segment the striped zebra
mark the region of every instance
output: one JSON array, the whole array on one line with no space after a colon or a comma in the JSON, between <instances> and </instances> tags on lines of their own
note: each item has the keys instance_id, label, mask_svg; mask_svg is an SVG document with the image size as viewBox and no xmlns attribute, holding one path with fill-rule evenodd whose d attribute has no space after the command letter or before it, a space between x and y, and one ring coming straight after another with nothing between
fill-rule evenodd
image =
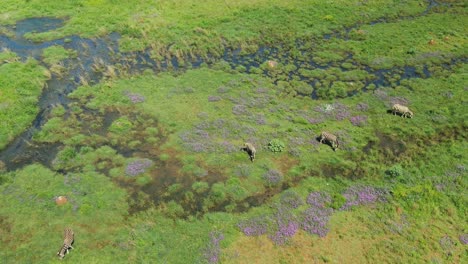
<instances>
[{"instance_id":1,"label":"striped zebra","mask_svg":"<svg viewBox=\"0 0 468 264\"><path fill-rule=\"evenodd\" d=\"M57 254L61 260L62 259L63 259L65 255L69 252L69 249L73 249L72 245L74 241L74 233L72 229L70 228L66 228L64 231L64 240L63 245L60 250Z\"/></svg>"},{"instance_id":2,"label":"striped zebra","mask_svg":"<svg viewBox=\"0 0 468 264\"><path fill-rule=\"evenodd\" d=\"M253 162L255 158L256 150L254 146L250 143L245 143L243 148L242 146L241 150L242 150L248 153L249 156L251 161Z\"/></svg>"},{"instance_id":3,"label":"striped zebra","mask_svg":"<svg viewBox=\"0 0 468 264\"><path fill-rule=\"evenodd\" d=\"M395 116L397 113L401 114L401 117L407 117L412 118L413 116L413 112L409 110L409 108L405 106L398 104L394 104L392 108L392 112Z\"/></svg>"},{"instance_id":4,"label":"striped zebra","mask_svg":"<svg viewBox=\"0 0 468 264\"><path fill-rule=\"evenodd\" d=\"M320 139L320 143L323 143L324 141L329 144L330 144L334 151L339 147L339 143L338 138L334 135L328 132L325 132L325 131L321 133Z\"/></svg>"}]
</instances>

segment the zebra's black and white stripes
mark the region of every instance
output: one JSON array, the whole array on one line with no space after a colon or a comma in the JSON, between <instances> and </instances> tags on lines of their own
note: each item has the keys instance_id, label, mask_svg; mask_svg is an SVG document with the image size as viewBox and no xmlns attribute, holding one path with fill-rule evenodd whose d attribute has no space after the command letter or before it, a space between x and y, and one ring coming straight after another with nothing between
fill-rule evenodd
<instances>
[{"instance_id":1,"label":"zebra's black and white stripes","mask_svg":"<svg viewBox=\"0 0 468 264\"><path fill-rule=\"evenodd\" d=\"M61 260L62 259L63 259L65 255L69 252L69 249L73 249L72 245L74 240L74 233L72 229L70 228L66 228L64 231L64 240L63 245L60 250L57 254Z\"/></svg>"},{"instance_id":2,"label":"zebra's black and white stripes","mask_svg":"<svg viewBox=\"0 0 468 264\"><path fill-rule=\"evenodd\" d=\"M330 144L334 151L339 147L339 142L337 137L331 133L325 131L321 133L320 139L320 143L323 143L324 141L329 144Z\"/></svg>"}]
</instances>

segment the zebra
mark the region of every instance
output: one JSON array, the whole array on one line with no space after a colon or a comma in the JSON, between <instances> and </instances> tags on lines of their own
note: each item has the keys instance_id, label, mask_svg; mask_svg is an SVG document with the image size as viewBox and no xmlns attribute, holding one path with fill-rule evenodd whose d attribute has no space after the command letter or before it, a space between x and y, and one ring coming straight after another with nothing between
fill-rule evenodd
<instances>
[{"instance_id":1,"label":"zebra","mask_svg":"<svg viewBox=\"0 0 468 264\"><path fill-rule=\"evenodd\" d=\"M250 143L245 143L243 148L242 146L241 150L242 150L247 152L250 158L251 162L253 162L255 158L256 150L254 146Z\"/></svg>"},{"instance_id":2,"label":"zebra","mask_svg":"<svg viewBox=\"0 0 468 264\"><path fill-rule=\"evenodd\" d=\"M407 117L412 118L413 116L413 112L409 110L409 108L405 106L398 104L394 104L392 108L392 112L395 116L397 112L401 114L401 117Z\"/></svg>"},{"instance_id":3,"label":"zebra","mask_svg":"<svg viewBox=\"0 0 468 264\"><path fill-rule=\"evenodd\" d=\"M328 132L323 131L322 133L321 131L320 142L320 143L324 143L322 142L324 141L330 144L334 151L339 147L339 142L336 136Z\"/></svg>"},{"instance_id":4,"label":"zebra","mask_svg":"<svg viewBox=\"0 0 468 264\"><path fill-rule=\"evenodd\" d=\"M72 245L74 241L74 233L72 229L70 228L66 228L64 231L64 240L63 245L60 250L57 254L61 260L62 259L63 259L65 255L69 252L69 249L73 249Z\"/></svg>"}]
</instances>

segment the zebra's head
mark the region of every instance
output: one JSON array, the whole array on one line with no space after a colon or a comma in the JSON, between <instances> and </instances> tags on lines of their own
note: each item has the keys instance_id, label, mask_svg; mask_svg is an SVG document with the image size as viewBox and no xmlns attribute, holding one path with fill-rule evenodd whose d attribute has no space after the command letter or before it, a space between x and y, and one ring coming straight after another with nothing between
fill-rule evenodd
<instances>
[{"instance_id":1,"label":"zebra's head","mask_svg":"<svg viewBox=\"0 0 468 264\"><path fill-rule=\"evenodd\" d=\"M63 259L65 255L65 251L60 250L62 251L57 252L57 254L59 257L59 259Z\"/></svg>"},{"instance_id":2,"label":"zebra's head","mask_svg":"<svg viewBox=\"0 0 468 264\"><path fill-rule=\"evenodd\" d=\"M336 143L331 145L335 145L333 147L333 149L335 152L337 148L338 149L340 145L338 138L337 138L335 142Z\"/></svg>"},{"instance_id":3,"label":"zebra's head","mask_svg":"<svg viewBox=\"0 0 468 264\"><path fill-rule=\"evenodd\" d=\"M64 247L63 245L59 252L57 252L58 257L60 258L58 259L63 259L68 252L68 248L65 244Z\"/></svg>"},{"instance_id":4,"label":"zebra's head","mask_svg":"<svg viewBox=\"0 0 468 264\"><path fill-rule=\"evenodd\" d=\"M413 118L413 112L408 110L409 117L412 118Z\"/></svg>"}]
</instances>

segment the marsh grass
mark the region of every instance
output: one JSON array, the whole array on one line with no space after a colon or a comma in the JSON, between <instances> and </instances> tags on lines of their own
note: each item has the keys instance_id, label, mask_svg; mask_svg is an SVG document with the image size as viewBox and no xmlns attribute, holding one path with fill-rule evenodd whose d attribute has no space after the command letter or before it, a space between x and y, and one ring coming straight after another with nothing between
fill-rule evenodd
<instances>
[{"instance_id":1,"label":"marsh grass","mask_svg":"<svg viewBox=\"0 0 468 264\"><path fill-rule=\"evenodd\" d=\"M224 232L226 238L221 243L221 260L229 263L230 249L242 252L240 259L250 255L239 248L237 242L255 243L244 238L237 228L239 221L258 215L276 215L268 206L253 206L265 202L283 201L300 214L309 204L302 204L295 208L282 192L284 187L295 191L293 197L305 200L312 191L328 192L333 199L327 206L338 209L347 203L346 189L359 183L363 185L384 186L393 194L382 203L369 203L332 214L324 238L373 246L360 251L365 258L380 259L396 254L407 259L428 260L433 251L445 257L448 249L441 249L437 243L429 242L411 252L404 248L417 246L413 236L438 242L445 232L455 238L463 208L458 206L465 199L457 195L463 187L462 169L452 166L454 159L463 159L463 144L453 145L464 136L456 133L465 118L462 109L464 72L466 67L462 67L446 77L411 80L407 82L408 87L382 88L375 93L366 93L334 102L281 96L276 86L260 76L230 73L204 68L174 76L167 72L154 76L149 74L113 81L112 89L105 83L92 86L82 86L70 96L76 100L72 114L63 121L63 111L54 111L54 116L36 138L42 141L63 141L65 146L57 156L56 169L68 171L66 181L79 187L84 176L103 181L114 189L105 196L95 196L96 204L80 203L81 189L65 193L73 198L68 210L82 212L75 218L80 224L79 231L83 233L83 240L107 248L111 241L118 241L119 253L103 256L99 260L117 257L134 261L165 258L177 262L192 261L203 258L209 243L209 235L213 227ZM173 175L188 177L188 181L164 180L156 197L144 191L158 178L150 175L158 169L151 168L136 179L134 184L115 186L109 181L122 178L126 164L136 157L134 153L125 151L136 137L130 135L156 136L163 132L165 137L155 154L170 153L167 165L174 159L183 171ZM330 251L334 247L300 231L289 234L289 228L296 229L285 222L283 226L272 227L271 240L276 241L275 235L287 237L281 251L294 252L294 248L323 251L328 259L341 259ZM215 151L197 152L185 146L180 135L198 133L193 140L216 145L220 138L240 147L247 140L258 145L257 159L252 164L241 151L233 152L217 147ZM117 219L128 214L129 207L140 208L127 219L131 229L118 224L113 225L118 235L109 234L106 227L92 229L84 224L89 216L113 206L108 199L118 202L117 210L107 213ZM2 190L24 190L22 185L16 187L14 178L26 178L32 169L45 177L65 177L46 169L33 167L2 175ZM337 132L344 146L335 152L313 139L324 129ZM386 113L393 100L405 100L415 112L415 119L405 119ZM103 119L95 132L88 132L88 122L100 119L86 116L78 103L99 114L111 110L116 114L107 120ZM299 154L292 159L288 151L273 153L268 150L268 142L273 138L283 139L287 148L293 147ZM265 184L265 176L271 170L276 170L283 176L281 186ZM256 125L250 118L253 109L264 115L271 125ZM364 113L368 116L366 126L352 126L351 118ZM187 255L180 248L172 245L182 238L195 251ZM395 178L389 179L384 172L399 162L402 166ZM85 255L72 252L68 257L84 261L97 257L96 252ZM442 230L424 238L418 228L430 229L433 224ZM278 253L278 248L272 247L253 258L259 260ZM454 262L463 257L459 245L449 248ZM144 96L145 100L134 104L128 96L129 92ZM237 112L219 110L231 108L242 104L248 111ZM4 223L17 222L21 215L4 216ZM8 234L23 234L34 229L12 229ZM443 123L432 121L435 114L445 116L447 121ZM208 103L208 97L216 93L221 99ZM395 216L395 205L408 214ZM148 130L148 120L157 120L157 125ZM286 262L297 258L297 254L283 256ZM440 91L441 84L450 90L453 96ZM24 221L37 224L39 217L31 217ZM240 166L237 174L224 168ZM149 201L157 197L164 199L157 205ZM426 223L434 214L438 215L431 226ZM45 237L38 231L31 242ZM321 118L320 122L303 122L310 118ZM44 197L56 189L44 188ZM449 181L444 175L444 166L451 177ZM245 214L228 213L249 209ZM139 152L139 158L153 152L149 148L147 154ZM110 140L112 146L98 147ZM392 237L391 243L383 243L386 237ZM148 250L149 245L157 247L158 251ZM41 188L33 188L28 192L39 192ZM46 258L45 254L37 256L35 260ZM73 116L82 115L84 122ZM107 206L98 209L105 200ZM33 210L29 204L25 211ZM452 224L446 225L448 216ZM39 213L49 213L51 208ZM351 228L349 223L359 223ZM9 206L2 210L14 210ZM312 259L306 253L304 259ZM138 191L132 192L128 185ZM254 239L263 240L264 235Z\"/></svg>"},{"instance_id":2,"label":"marsh grass","mask_svg":"<svg viewBox=\"0 0 468 264\"><path fill-rule=\"evenodd\" d=\"M61 29L43 33L28 33L26 37L38 41L77 33L86 36L104 35L119 30L121 50L141 50L150 45L150 56L169 69L188 63L187 58L205 58L207 67L177 72L130 74L137 55L118 65L111 65L97 57L91 69L107 78L91 87L86 75L78 76L82 85L71 94L68 108L54 107L49 120L33 138L35 143L61 143L50 169L36 164L13 171L0 170L0 258L12 262L50 262L61 243L63 227L72 225L77 233L76 249L65 258L78 263L115 262L144 263L158 261L172 263L201 263L210 261L227 263L326 262L462 262L466 259L465 248L456 240L466 230L464 225L466 178L466 136L465 85L467 68L463 61L447 66L451 58L464 56L465 45L463 21L453 8L415 18L426 8L415 1L337 1L333 2L309 1L207 1L196 3L185 1L142 2L138 5L115 1L64 2L58 7L49 2L31 0L28 4L5 0L0 23L11 23L21 18L44 14L69 18ZM12 128L11 122L22 121L21 112L34 117L38 92L25 92L21 87L42 87L44 70L31 60L22 63L8 50L1 55L0 80L9 90L0 90L0 107L29 106L8 114L6 131L13 134L0 141L4 145L24 128ZM61 47L51 47L42 53L53 66L74 55ZM394 102L406 103L416 116L408 120L389 114L388 110ZM336 152L316 139L323 130L335 132L342 146ZM246 64L212 63L225 52L238 53ZM405 69L392 66L414 65L417 73L431 73L420 79L404 79ZM240 148L244 142L252 142L257 148L257 159L252 163ZM264 52L271 57L249 56L264 44L281 46ZM274 138L282 142L282 152L269 152L268 145ZM53 201L58 194L68 196L70 203L58 208ZM303 95L311 92L312 83L318 100ZM382 16L385 23L367 24ZM357 27L348 35L342 32L347 27ZM257 225L247 232L244 223ZM386 78L382 83L374 83L380 75ZM267 60L280 61L271 67ZM358 93L364 86L370 91ZM113 15L102 15L104 9Z\"/></svg>"},{"instance_id":3,"label":"marsh grass","mask_svg":"<svg viewBox=\"0 0 468 264\"><path fill-rule=\"evenodd\" d=\"M42 51L42 61L50 65L52 65L56 64L65 59L69 58L73 58L77 56L76 52L75 51L66 49L61 46L55 45L50 47L46 48Z\"/></svg>"},{"instance_id":4,"label":"marsh grass","mask_svg":"<svg viewBox=\"0 0 468 264\"><path fill-rule=\"evenodd\" d=\"M0 127L0 149L4 148L12 140L29 126L39 110L37 106L38 100L46 81L49 77L46 69L39 65L37 61L30 59L23 63L12 61L14 58L12 54L7 52L0 53L4 55L8 63L0 65L0 85L2 88L0 91L0 119L2 124Z\"/></svg>"}]
</instances>

